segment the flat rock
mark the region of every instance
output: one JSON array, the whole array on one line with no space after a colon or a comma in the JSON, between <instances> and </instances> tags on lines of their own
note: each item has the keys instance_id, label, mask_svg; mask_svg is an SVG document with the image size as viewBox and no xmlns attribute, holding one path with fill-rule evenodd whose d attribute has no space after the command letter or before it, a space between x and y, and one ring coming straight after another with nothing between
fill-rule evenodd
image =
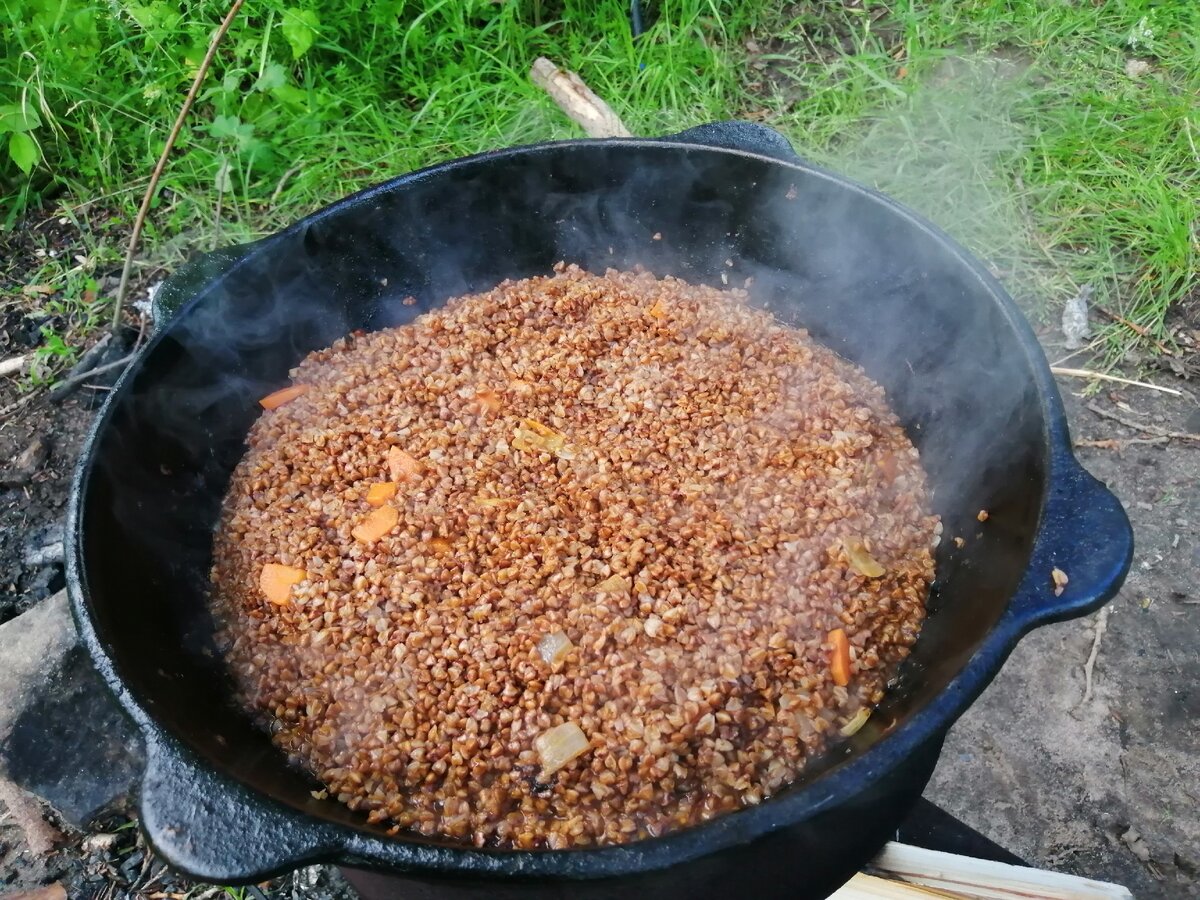
<instances>
[{"instance_id":1,"label":"flat rock","mask_svg":"<svg viewBox=\"0 0 1200 900\"><path fill-rule=\"evenodd\" d=\"M98 811L132 791L142 767L140 738L80 648L64 590L0 626L0 740L0 776L49 803L69 824L81 827Z\"/></svg>"}]
</instances>

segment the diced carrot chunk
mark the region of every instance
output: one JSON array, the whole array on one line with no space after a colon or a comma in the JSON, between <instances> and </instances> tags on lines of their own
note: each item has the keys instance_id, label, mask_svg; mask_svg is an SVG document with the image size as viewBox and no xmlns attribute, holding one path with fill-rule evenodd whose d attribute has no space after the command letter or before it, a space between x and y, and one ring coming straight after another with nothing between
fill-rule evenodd
<instances>
[{"instance_id":1,"label":"diced carrot chunk","mask_svg":"<svg viewBox=\"0 0 1200 900\"><path fill-rule=\"evenodd\" d=\"M310 385L302 384L297 384L280 389L260 399L259 403L264 409L273 410L301 396L310 390Z\"/></svg>"},{"instance_id":2,"label":"diced carrot chunk","mask_svg":"<svg viewBox=\"0 0 1200 900\"><path fill-rule=\"evenodd\" d=\"M428 542L428 546L431 552L438 554L442 554L450 552L453 548L453 544L449 539L442 537L433 537Z\"/></svg>"},{"instance_id":3,"label":"diced carrot chunk","mask_svg":"<svg viewBox=\"0 0 1200 900\"><path fill-rule=\"evenodd\" d=\"M290 601L291 588L305 579L308 575L304 569L275 563L267 563L263 568L260 577L260 587L269 602L278 605L285 605Z\"/></svg>"},{"instance_id":4,"label":"diced carrot chunk","mask_svg":"<svg viewBox=\"0 0 1200 900\"><path fill-rule=\"evenodd\" d=\"M397 484L394 482L378 482L370 485L365 498L367 503L374 507L380 507L388 500L394 497L397 492Z\"/></svg>"},{"instance_id":5,"label":"diced carrot chunk","mask_svg":"<svg viewBox=\"0 0 1200 900\"><path fill-rule=\"evenodd\" d=\"M502 401L501 397L495 390L489 389L481 389L476 392L475 399L475 403L480 412L491 414L499 411L502 406Z\"/></svg>"},{"instance_id":6,"label":"diced carrot chunk","mask_svg":"<svg viewBox=\"0 0 1200 900\"><path fill-rule=\"evenodd\" d=\"M372 511L351 533L354 538L363 543L373 543L391 531L398 521L400 515L394 506L382 506Z\"/></svg>"},{"instance_id":7,"label":"diced carrot chunk","mask_svg":"<svg viewBox=\"0 0 1200 900\"><path fill-rule=\"evenodd\" d=\"M411 480L419 476L422 470L421 463L414 457L399 447L391 446L388 452L387 462L392 480L396 482L402 482Z\"/></svg>"},{"instance_id":8,"label":"diced carrot chunk","mask_svg":"<svg viewBox=\"0 0 1200 900\"><path fill-rule=\"evenodd\" d=\"M894 482L898 476L899 472L896 458L892 452L889 451L882 453L878 460L878 464L879 468L889 482Z\"/></svg>"},{"instance_id":9,"label":"diced carrot chunk","mask_svg":"<svg viewBox=\"0 0 1200 900\"><path fill-rule=\"evenodd\" d=\"M661 301L657 299L647 312L652 317L656 319L663 319L666 315L666 311Z\"/></svg>"},{"instance_id":10,"label":"diced carrot chunk","mask_svg":"<svg viewBox=\"0 0 1200 900\"><path fill-rule=\"evenodd\" d=\"M842 686L848 685L850 678L850 650L848 638L844 629L838 628L829 633L828 638L832 645L832 649L830 665L831 673L835 685Z\"/></svg>"}]
</instances>

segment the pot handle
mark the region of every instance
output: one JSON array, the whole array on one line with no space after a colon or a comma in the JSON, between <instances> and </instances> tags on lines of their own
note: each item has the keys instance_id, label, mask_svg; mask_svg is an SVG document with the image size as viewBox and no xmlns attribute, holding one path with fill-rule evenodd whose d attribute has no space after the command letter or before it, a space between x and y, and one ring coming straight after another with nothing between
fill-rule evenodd
<instances>
[{"instance_id":1,"label":"pot handle","mask_svg":"<svg viewBox=\"0 0 1200 900\"><path fill-rule=\"evenodd\" d=\"M344 848L344 841L333 829L215 771L170 737L148 741L140 804L140 825L151 846L172 868L196 879L225 884L245 884L263 881L301 866L332 858Z\"/></svg>"},{"instance_id":2,"label":"pot handle","mask_svg":"<svg viewBox=\"0 0 1200 900\"><path fill-rule=\"evenodd\" d=\"M1118 592L1131 565L1134 543L1131 524L1119 500L1106 486L1093 476L1067 451L1063 451L1053 472L1030 565L1006 613L1022 633L1039 626L1082 616L1097 610ZM1056 568L1069 577L1060 594L1056 596L1053 572Z\"/></svg>"},{"instance_id":3,"label":"pot handle","mask_svg":"<svg viewBox=\"0 0 1200 900\"><path fill-rule=\"evenodd\" d=\"M703 146L747 152L770 157L786 163L796 164L805 162L795 151L789 141L775 130L753 123L737 121L719 121L698 126L667 136L662 139Z\"/></svg>"}]
</instances>

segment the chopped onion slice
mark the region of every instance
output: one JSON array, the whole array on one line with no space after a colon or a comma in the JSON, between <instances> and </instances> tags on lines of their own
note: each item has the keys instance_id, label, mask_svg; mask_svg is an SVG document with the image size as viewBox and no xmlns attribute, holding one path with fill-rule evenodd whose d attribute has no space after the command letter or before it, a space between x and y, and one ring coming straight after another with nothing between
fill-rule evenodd
<instances>
[{"instance_id":1,"label":"chopped onion slice","mask_svg":"<svg viewBox=\"0 0 1200 900\"><path fill-rule=\"evenodd\" d=\"M866 549L862 540L857 538L848 538L843 540L843 545L849 561L851 569L858 574L870 578L877 578L883 575L885 571L882 565L875 560Z\"/></svg>"},{"instance_id":2,"label":"chopped onion slice","mask_svg":"<svg viewBox=\"0 0 1200 900\"><path fill-rule=\"evenodd\" d=\"M572 641L560 630L544 635L540 640L537 646L538 653L547 664L553 665L562 660L573 647Z\"/></svg>"},{"instance_id":3,"label":"chopped onion slice","mask_svg":"<svg viewBox=\"0 0 1200 900\"><path fill-rule=\"evenodd\" d=\"M564 434L535 420L526 418L515 430L512 441L512 446L519 450L545 452L568 460L574 457L574 453L568 445Z\"/></svg>"},{"instance_id":4,"label":"chopped onion slice","mask_svg":"<svg viewBox=\"0 0 1200 900\"><path fill-rule=\"evenodd\" d=\"M845 737L850 737L857 733L866 723L870 717L871 711L868 707L862 708L839 729L839 733Z\"/></svg>"},{"instance_id":5,"label":"chopped onion slice","mask_svg":"<svg viewBox=\"0 0 1200 900\"><path fill-rule=\"evenodd\" d=\"M593 589L597 591L605 592L620 593L628 592L631 587L629 581L625 578L618 574L614 574L595 585Z\"/></svg>"},{"instance_id":6,"label":"chopped onion slice","mask_svg":"<svg viewBox=\"0 0 1200 900\"><path fill-rule=\"evenodd\" d=\"M1069 581L1068 575L1058 567L1052 569L1051 576L1052 582L1054 587L1053 590L1055 596L1062 596Z\"/></svg>"},{"instance_id":7,"label":"chopped onion slice","mask_svg":"<svg viewBox=\"0 0 1200 900\"><path fill-rule=\"evenodd\" d=\"M541 780L547 779L560 769L590 749L589 741L578 725L573 722L566 722L542 733L535 738L534 744L542 765Z\"/></svg>"}]
</instances>

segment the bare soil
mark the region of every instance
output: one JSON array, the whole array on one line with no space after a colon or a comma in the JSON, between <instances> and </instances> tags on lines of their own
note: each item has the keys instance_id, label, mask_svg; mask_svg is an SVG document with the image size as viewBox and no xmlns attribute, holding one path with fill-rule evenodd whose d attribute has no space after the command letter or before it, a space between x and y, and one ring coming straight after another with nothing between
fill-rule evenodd
<instances>
[{"instance_id":1,"label":"bare soil","mask_svg":"<svg viewBox=\"0 0 1200 900\"><path fill-rule=\"evenodd\" d=\"M1132 387L1081 398L1084 382L1063 379L1060 383L1076 443L1100 442L1100 446L1076 446L1079 460L1121 498L1135 530L1135 561L1122 591L1103 611L1088 618L1039 629L1023 639L997 679L952 731L926 797L1033 864L1127 885L1139 900L1197 896L1200 844L1200 634L1200 441L1172 440L1156 444L1121 443L1156 436L1093 413L1091 405L1153 429L1200 433L1200 409L1194 401ZM1182 390L1193 389L1193 383L1163 376L1155 381ZM1093 650L1092 688L1087 700L1085 666Z\"/></svg>"}]
</instances>

